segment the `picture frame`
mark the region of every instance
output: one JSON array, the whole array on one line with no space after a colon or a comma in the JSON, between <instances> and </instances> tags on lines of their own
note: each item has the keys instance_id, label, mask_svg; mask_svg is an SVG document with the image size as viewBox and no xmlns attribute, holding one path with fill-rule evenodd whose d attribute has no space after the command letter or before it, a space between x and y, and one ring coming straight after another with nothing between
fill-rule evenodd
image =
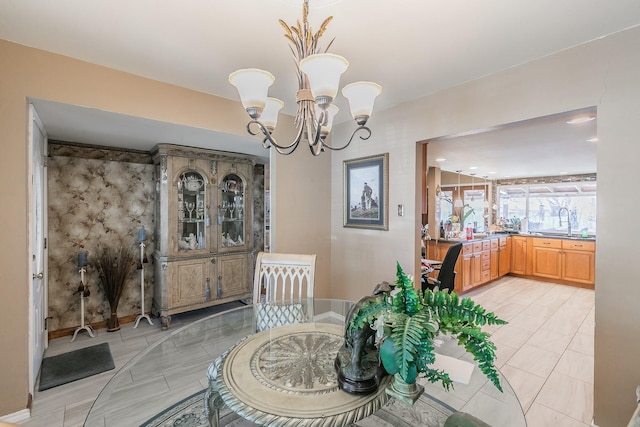
<instances>
[{"instance_id":1,"label":"picture frame","mask_svg":"<svg viewBox=\"0 0 640 427\"><path fill-rule=\"evenodd\" d=\"M365 157L344 161L344 227L363 228L369 229L388 230L388 153Z\"/></svg>"}]
</instances>

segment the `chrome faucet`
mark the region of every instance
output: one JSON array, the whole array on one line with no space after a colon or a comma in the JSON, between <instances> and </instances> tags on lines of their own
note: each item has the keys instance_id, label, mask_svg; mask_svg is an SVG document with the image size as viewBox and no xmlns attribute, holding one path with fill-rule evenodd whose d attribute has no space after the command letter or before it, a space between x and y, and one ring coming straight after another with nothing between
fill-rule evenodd
<instances>
[{"instance_id":1,"label":"chrome faucet","mask_svg":"<svg viewBox=\"0 0 640 427\"><path fill-rule=\"evenodd\" d=\"M566 211L567 217L568 232L568 236L571 237L572 235L571 224L570 217L570 213L567 207L561 207L558 212L559 222L559 226L562 227L562 214L563 210Z\"/></svg>"}]
</instances>

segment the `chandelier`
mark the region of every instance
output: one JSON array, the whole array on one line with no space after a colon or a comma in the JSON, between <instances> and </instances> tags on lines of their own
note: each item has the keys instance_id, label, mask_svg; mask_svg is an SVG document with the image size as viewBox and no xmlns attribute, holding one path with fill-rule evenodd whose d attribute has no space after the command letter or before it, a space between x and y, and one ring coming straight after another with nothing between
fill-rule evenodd
<instances>
[{"instance_id":1,"label":"chandelier","mask_svg":"<svg viewBox=\"0 0 640 427\"><path fill-rule=\"evenodd\" d=\"M326 18L315 34L308 23L308 0L303 1L302 21L290 26L280 19L279 21L285 31L285 38L293 45L292 49L298 80L298 90L296 95L297 111L294 123L298 132L293 142L286 144L278 144L272 135L276 126L278 114L285 104L281 100L267 97L268 89L274 82L274 76L266 71L254 68L237 70L229 75L229 82L237 88L243 105L251 119L247 125L247 131L252 135L264 135L262 143L265 148L274 147L278 153L287 155L296 150L301 140L307 140L312 154L316 156L326 149L341 150L349 146L357 133L361 132L360 139L366 140L372 135L366 124L372 112L375 99L382 91L381 85L371 82L356 82L345 86L342 90L343 96L348 99L351 113L358 126L344 145L334 146L327 143L326 138L330 131L334 117L339 110L333 103L337 93L341 74L345 72L349 64L344 57L326 52L335 39L328 44L323 53L318 43L333 17Z\"/></svg>"}]
</instances>

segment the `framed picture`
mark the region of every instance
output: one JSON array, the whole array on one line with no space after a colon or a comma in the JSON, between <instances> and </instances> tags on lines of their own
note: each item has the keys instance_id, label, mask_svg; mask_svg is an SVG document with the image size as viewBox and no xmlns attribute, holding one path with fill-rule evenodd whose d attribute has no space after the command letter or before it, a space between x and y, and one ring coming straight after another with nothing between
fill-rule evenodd
<instances>
[{"instance_id":1,"label":"framed picture","mask_svg":"<svg viewBox=\"0 0 640 427\"><path fill-rule=\"evenodd\" d=\"M351 227L388 230L388 153L384 154L344 161L344 227Z\"/></svg>"}]
</instances>

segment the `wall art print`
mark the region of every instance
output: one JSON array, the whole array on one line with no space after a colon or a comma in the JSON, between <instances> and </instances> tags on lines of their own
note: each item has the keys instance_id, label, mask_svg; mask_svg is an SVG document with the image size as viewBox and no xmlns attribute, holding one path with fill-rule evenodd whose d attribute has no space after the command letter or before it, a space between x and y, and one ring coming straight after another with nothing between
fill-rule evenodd
<instances>
[{"instance_id":1,"label":"wall art print","mask_svg":"<svg viewBox=\"0 0 640 427\"><path fill-rule=\"evenodd\" d=\"M388 230L388 153L344 161L344 227L366 228L371 229Z\"/></svg>"}]
</instances>

